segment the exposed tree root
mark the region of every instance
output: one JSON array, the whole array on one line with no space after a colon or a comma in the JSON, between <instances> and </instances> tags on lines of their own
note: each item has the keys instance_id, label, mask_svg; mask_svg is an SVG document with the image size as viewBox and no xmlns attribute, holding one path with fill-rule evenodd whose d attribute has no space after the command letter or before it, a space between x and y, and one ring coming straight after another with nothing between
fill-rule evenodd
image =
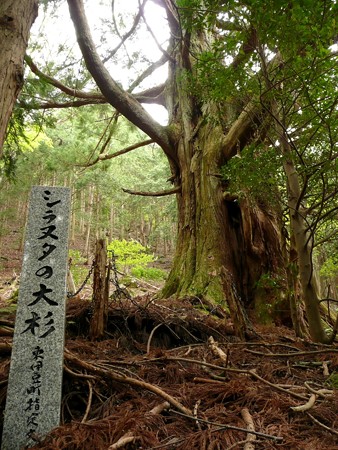
<instances>
[{"instance_id":1,"label":"exposed tree root","mask_svg":"<svg viewBox=\"0 0 338 450\"><path fill-rule=\"evenodd\" d=\"M258 330L261 340L252 343L235 340L225 312L218 310L215 316L208 310L195 309L193 300L150 302L148 298L116 303L110 309L106 338L93 343L88 339L89 315L88 302L78 300L69 302L67 313L68 319L65 358L61 426L55 429L41 442L37 442L34 449L55 450L134 450L138 449L201 450L246 449L312 450L336 449L338 398L335 382L338 370L337 346L320 346L298 340L289 330L265 327ZM0 343L0 418L4 410L12 338L8 337Z\"/></svg>"}]
</instances>

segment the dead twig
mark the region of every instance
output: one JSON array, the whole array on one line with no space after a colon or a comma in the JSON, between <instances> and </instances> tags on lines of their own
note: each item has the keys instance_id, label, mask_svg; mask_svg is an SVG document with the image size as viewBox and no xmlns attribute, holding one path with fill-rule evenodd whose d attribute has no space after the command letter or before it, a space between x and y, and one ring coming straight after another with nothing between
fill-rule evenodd
<instances>
[{"instance_id":1,"label":"dead twig","mask_svg":"<svg viewBox=\"0 0 338 450\"><path fill-rule=\"evenodd\" d=\"M304 382L305 387L313 394L314 394L323 398L327 398L327 396L329 396L333 395L333 390L323 388L323 389L316 390L311 387L309 383L310 382Z\"/></svg>"},{"instance_id":2,"label":"dead twig","mask_svg":"<svg viewBox=\"0 0 338 450\"><path fill-rule=\"evenodd\" d=\"M328 364L325 360L322 364L323 370L323 376L329 377L330 375L330 373L328 368Z\"/></svg>"},{"instance_id":3,"label":"dead twig","mask_svg":"<svg viewBox=\"0 0 338 450\"><path fill-rule=\"evenodd\" d=\"M287 394L293 397L303 400L307 400L307 397L304 396L280 387L280 386L277 385L268 381L261 377L256 373L254 369L248 371L253 377L276 390Z\"/></svg>"},{"instance_id":4,"label":"dead twig","mask_svg":"<svg viewBox=\"0 0 338 450\"><path fill-rule=\"evenodd\" d=\"M166 357L167 360L171 360L182 361L200 365L213 368L219 370L232 373L238 373L250 375L267 385L279 391L299 399L303 400L307 400L307 397L282 388L277 385L270 382L259 376L254 370L238 369L232 368L228 368L212 364L203 361L193 360L195 359L176 357L178 358L172 357ZM225 377L224 380L225 382Z\"/></svg>"},{"instance_id":5,"label":"dead twig","mask_svg":"<svg viewBox=\"0 0 338 450\"><path fill-rule=\"evenodd\" d=\"M198 420L203 423L213 425L219 427L219 430L224 429L229 429L237 431L245 432L245 434L248 430L244 428L234 426L226 424L222 424L215 422L210 421L199 418ZM270 439L276 442L281 442L283 441L283 437L279 436L274 436L259 432L253 431L251 431L251 433L266 439ZM195 421L196 419L194 416L181 413L181 412L174 410L168 410L171 412L175 414L177 414Z\"/></svg>"},{"instance_id":6,"label":"dead twig","mask_svg":"<svg viewBox=\"0 0 338 450\"><path fill-rule=\"evenodd\" d=\"M160 414L165 410L169 409L170 407L170 403L166 401L156 406L148 412L151 414L155 415Z\"/></svg>"},{"instance_id":7,"label":"dead twig","mask_svg":"<svg viewBox=\"0 0 338 450\"><path fill-rule=\"evenodd\" d=\"M218 347L217 343L211 335L208 339L208 344L210 347L214 355L219 358L224 362L225 366L227 366L228 360L227 354L221 349Z\"/></svg>"},{"instance_id":8,"label":"dead twig","mask_svg":"<svg viewBox=\"0 0 338 450\"><path fill-rule=\"evenodd\" d=\"M310 413L306 412L306 413L311 419L312 420L318 425L323 428L327 431L336 435L338 435L338 431L332 428L327 426L318 420L313 416Z\"/></svg>"},{"instance_id":9,"label":"dead twig","mask_svg":"<svg viewBox=\"0 0 338 450\"><path fill-rule=\"evenodd\" d=\"M154 327L151 332L148 339L147 346L147 350L146 354L149 355L150 351L150 349L151 341L155 332L159 327L163 325L163 323L160 323Z\"/></svg>"},{"instance_id":10,"label":"dead twig","mask_svg":"<svg viewBox=\"0 0 338 450\"><path fill-rule=\"evenodd\" d=\"M303 351L288 353L266 353L252 350L248 349L244 349L244 351L255 355L270 357L288 357L286 358L297 356L304 356L320 354L329 353L338 353L338 349L333 348L329 349L330 348L324 348L326 349L319 350L307 351Z\"/></svg>"},{"instance_id":11,"label":"dead twig","mask_svg":"<svg viewBox=\"0 0 338 450\"><path fill-rule=\"evenodd\" d=\"M198 377L195 377L193 380L193 381L198 382L200 382L214 384L224 384L225 380L225 378L223 381L215 379L210 379ZM224 378L223 376L222 378Z\"/></svg>"},{"instance_id":12,"label":"dead twig","mask_svg":"<svg viewBox=\"0 0 338 450\"><path fill-rule=\"evenodd\" d=\"M92 375L90 375L79 373L77 373L73 371L64 364L63 369L64 367L65 372L66 372L75 377L86 379L90 379L95 380L98 378Z\"/></svg>"},{"instance_id":13,"label":"dead twig","mask_svg":"<svg viewBox=\"0 0 338 450\"><path fill-rule=\"evenodd\" d=\"M196 419L196 423L197 427L201 432L201 426L198 419L198 409L201 402L201 400L198 400L195 405L193 410L193 414Z\"/></svg>"}]
</instances>

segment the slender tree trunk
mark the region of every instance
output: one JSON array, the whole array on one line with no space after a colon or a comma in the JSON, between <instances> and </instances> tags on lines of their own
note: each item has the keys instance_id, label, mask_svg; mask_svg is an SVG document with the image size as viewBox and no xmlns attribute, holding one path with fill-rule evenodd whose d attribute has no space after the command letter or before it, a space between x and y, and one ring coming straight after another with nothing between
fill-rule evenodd
<instances>
[{"instance_id":1,"label":"slender tree trunk","mask_svg":"<svg viewBox=\"0 0 338 450\"><path fill-rule=\"evenodd\" d=\"M29 34L32 25L38 13L38 0L2 0L0 3L0 40L1 44L0 59L0 158L2 155L2 151L6 133L7 126L16 100L22 88L24 79L24 57L28 42Z\"/></svg>"},{"instance_id":2,"label":"slender tree trunk","mask_svg":"<svg viewBox=\"0 0 338 450\"><path fill-rule=\"evenodd\" d=\"M71 223L71 243L74 244L75 242L75 234L77 217L76 213L77 207L75 195L72 202Z\"/></svg>"},{"instance_id":3,"label":"slender tree trunk","mask_svg":"<svg viewBox=\"0 0 338 450\"><path fill-rule=\"evenodd\" d=\"M81 189L80 194L80 208L79 227L79 231L81 235L83 235L85 230L85 203L86 205L85 198L85 194L84 189Z\"/></svg>"},{"instance_id":4,"label":"slender tree trunk","mask_svg":"<svg viewBox=\"0 0 338 450\"><path fill-rule=\"evenodd\" d=\"M110 219L109 236L109 241L110 243L113 239L114 233L115 221L115 217L114 202L111 203L110 212Z\"/></svg>"},{"instance_id":5,"label":"slender tree trunk","mask_svg":"<svg viewBox=\"0 0 338 450\"><path fill-rule=\"evenodd\" d=\"M305 218L306 211L301 209L301 204L300 200L302 194L299 182L299 175L292 159L288 141L283 131L280 132L283 153L285 157L283 165L287 181L288 193L288 202L290 213L290 227L294 236L298 259L299 274L302 291L311 338L316 342L320 342L324 343L329 341L328 337L325 333L321 319L319 299L319 290L314 273L314 269L312 257L312 238L309 234L308 227Z\"/></svg>"},{"instance_id":6,"label":"slender tree trunk","mask_svg":"<svg viewBox=\"0 0 338 450\"><path fill-rule=\"evenodd\" d=\"M88 200L87 213L86 211L87 219L87 224L85 241L84 252L86 259L89 260L90 248L90 238L92 226L93 205L94 195L94 188L93 186L89 186Z\"/></svg>"}]
</instances>

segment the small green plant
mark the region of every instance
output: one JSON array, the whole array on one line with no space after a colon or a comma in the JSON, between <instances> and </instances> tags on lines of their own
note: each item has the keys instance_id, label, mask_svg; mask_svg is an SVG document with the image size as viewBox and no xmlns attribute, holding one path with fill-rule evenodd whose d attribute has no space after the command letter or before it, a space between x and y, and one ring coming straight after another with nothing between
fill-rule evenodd
<instances>
[{"instance_id":1,"label":"small green plant","mask_svg":"<svg viewBox=\"0 0 338 450\"><path fill-rule=\"evenodd\" d=\"M111 252L115 255L117 268L122 271L127 275L134 274L134 276L145 277L144 274L147 274L147 271L151 271L151 269L147 267L148 264L154 262L155 258L153 254L149 254L146 248L136 241L134 240L128 241L124 240L113 240L108 246L108 253Z\"/></svg>"},{"instance_id":2,"label":"small green plant","mask_svg":"<svg viewBox=\"0 0 338 450\"><path fill-rule=\"evenodd\" d=\"M272 290L279 289L280 287L280 283L278 279L274 276L273 275L272 277L270 272L265 272L267 273L262 274L258 281L256 283L256 287L259 288L267 290Z\"/></svg>"},{"instance_id":3,"label":"small green plant","mask_svg":"<svg viewBox=\"0 0 338 450\"><path fill-rule=\"evenodd\" d=\"M332 373L328 379L327 378L327 383L331 384L329 385L336 389L338 388L338 373L336 372L332 372Z\"/></svg>"},{"instance_id":4,"label":"small green plant","mask_svg":"<svg viewBox=\"0 0 338 450\"><path fill-rule=\"evenodd\" d=\"M163 270L155 268L136 267L131 270L131 274L135 277L137 278L141 278L147 280L151 280L158 281L166 279L167 273Z\"/></svg>"}]
</instances>

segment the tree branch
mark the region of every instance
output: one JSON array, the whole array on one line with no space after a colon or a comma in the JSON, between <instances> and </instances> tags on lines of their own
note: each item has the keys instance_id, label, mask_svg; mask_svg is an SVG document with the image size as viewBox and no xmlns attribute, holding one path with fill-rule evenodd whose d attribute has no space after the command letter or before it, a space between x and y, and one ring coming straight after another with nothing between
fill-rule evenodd
<instances>
[{"instance_id":1,"label":"tree branch","mask_svg":"<svg viewBox=\"0 0 338 450\"><path fill-rule=\"evenodd\" d=\"M129 146L124 149L123 149L112 154L100 154L95 160L90 163L86 164L85 167L90 167L94 165L100 161L103 161L115 158L131 151L138 148L154 143L154 142L152 139L150 139L143 141Z\"/></svg>"},{"instance_id":2,"label":"tree branch","mask_svg":"<svg viewBox=\"0 0 338 450\"><path fill-rule=\"evenodd\" d=\"M231 64L233 68L236 68L241 64L246 61L249 56L253 53L256 48L257 44L257 30L251 25L249 29L249 33L246 40L243 43L238 53Z\"/></svg>"},{"instance_id":3,"label":"tree branch","mask_svg":"<svg viewBox=\"0 0 338 450\"><path fill-rule=\"evenodd\" d=\"M160 145L165 152L171 159L175 160L174 147L170 141L169 134L166 128L158 124L142 106L128 93L121 88L113 79L101 60L96 50L90 31L85 14L82 0L68 0L70 14L73 21L77 36L78 43L85 61L87 68L93 77L102 93L111 105L135 125L147 134L152 139Z\"/></svg>"},{"instance_id":4,"label":"tree branch","mask_svg":"<svg viewBox=\"0 0 338 450\"><path fill-rule=\"evenodd\" d=\"M70 101L62 102L46 102L42 103L30 104L22 100L18 102L19 106L27 110L38 109L58 109L74 107L79 107L89 105L107 104L108 103L106 99L102 97L102 99L87 99Z\"/></svg>"},{"instance_id":5,"label":"tree branch","mask_svg":"<svg viewBox=\"0 0 338 450\"><path fill-rule=\"evenodd\" d=\"M261 113L261 109L260 105L252 101L245 107L237 119L230 128L223 140L223 153L227 160L239 153L253 134L256 129L259 113Z\"/></svg>"},{"instance_id":6,"label":"tree branch","mask_svg":"<svg viewBox=\"0 0 338 450\"><path fill-rule=\"evenodd\" d=\"M180 186L175 187L175 188L158 192L152 192L134 191L122 188L123 191L132 195L145 196L157 197L166 196L174 194L181 192L181 186Z\"/></svg>"},{"instance_id":7,"label":"tree branch","mask_svg":"<svg viewBox=\"0 0 338 450\"><path fill-rule=\"evenodd\" d=\"M148 31L151 35L154 41L158 48L167 59L173 62L175 62L175 61L171 56L161 45L158 41L147 21L145 17L143 9L143 4L141 7L140 0L139 1L139 6L141 14L145 24Z\"/></svg>"},{"instance_id":8,"label":"tree branch","mask_svg":"<svg viewBox=\"0 0 338 450\"><path fill-rule=\"evenodd\" d=\"M160 67L167 62L168 59L166 55L162 55L162 56L158 61L151 64L131 85L128 90L128 92L132 92L140 83L150 75L158 68Z\"/></svg>"},{"instance_id":9,"label":"tree branch","mask_svg":"<svg viewBox=\"0 0 338 450\"><path fill-rule=\"evenodd\" d=\"M114 56L119 49L124 43L135 31L140 21L141 15L141 7L134 19L134 21L129 31L127 32L122 36L121 35L121 40L117 46L103 59L103 63L107 62L110 59ZM146 0L145 0L142 5L142 9L144 4ZM116 29L117 31L117 26Z\"/></svg>"},{"instance_id":10,"label":"tree branch","mask_svg":"<svg viewBox=\"0 0 338 450\"><path fill-rule=\"evenodd\" d=\"M159 85L141 92L134 94L135 99L136 99L141 103L150 103L154 104L155 103L161 105L165 107L165 101L164 94L165 84L160 84L162 85Z\"/></svg>"},{"instance_id":11,"label":"tree branch","mask_svg":"<svg viewBox=\"0 0 338 450\"><path fill-rule=\"evenodd\" d=\"M25 61L30 68L32 72L36 75L41 79L52 85L68 95L73 97L86 99L90 98L91 99L100 99L100 100L104 99L103 95L99 92L86 92L71 88L65 85L53 77L46 74L41 71L34 63L32 59L29 55L25 55Z\"/></svg>"}]
</instances>

